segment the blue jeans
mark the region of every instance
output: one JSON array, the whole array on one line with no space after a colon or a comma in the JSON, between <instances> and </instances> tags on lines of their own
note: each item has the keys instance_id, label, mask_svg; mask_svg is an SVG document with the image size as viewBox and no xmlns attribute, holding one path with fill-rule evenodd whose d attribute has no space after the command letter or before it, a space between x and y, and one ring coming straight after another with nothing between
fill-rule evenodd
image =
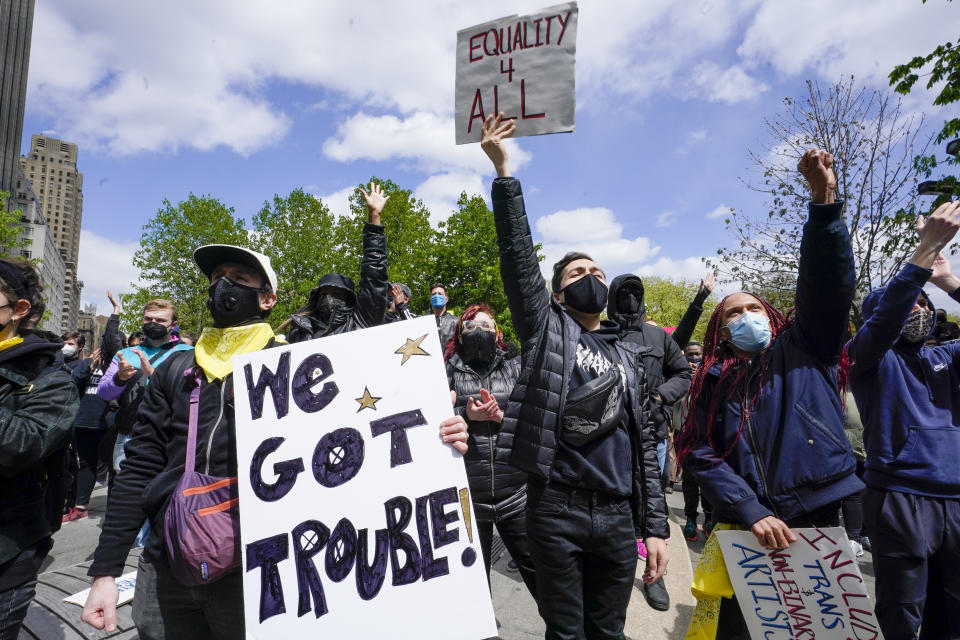
<instances>
[{"instance_id":1,"label":"blue jeans","mask_svg":"<svg viewBox=\"0 0 960 640\"><path fill-rule=\"evenodd\" d=\"M545 640L623 640L626 611L633 588L637 561L634 527L628 499L580 489L531 483L528 487L527 532L536 573L538 609L546 625Z\"/></svg>"},{"instance_id":2,"label":"blue jeans","mask_svg":"<svg viewBox=\"0 0 960 640\"><path fill-rule=\"evenodd\" d=\"M17 640L22 623L36 590L38 571L53 544L49 537L31 548L25 550L10 560L0 565L0 623L0 640Z\"/></svg>"}]
</instances>

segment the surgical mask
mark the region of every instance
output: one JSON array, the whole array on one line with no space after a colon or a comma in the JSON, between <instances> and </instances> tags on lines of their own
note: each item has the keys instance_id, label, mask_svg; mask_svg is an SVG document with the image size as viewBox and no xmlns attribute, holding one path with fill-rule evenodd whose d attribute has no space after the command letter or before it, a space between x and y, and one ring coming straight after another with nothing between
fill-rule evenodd
<instances>
[{"instance_id":1,"label":"surgical mask","mask_svg":"<svg viewBox=\"0 0 960 640\"><path fill-rule=\"evenodd\" d=\"M753 354L757 353L766 347L770 342L772 336L769 320L758 312L747 311L726 325L731 335L730 340L735 347L742 351Z\"/></svg>"},{"instance_id":2,"label":"surgical mask","mask_svg":"<svg viewBox=\"0 0 960 640\"><path fill-rule=\"evenodd\" d=\"M73 357L77 352L77 347L73 345L68 344L64 344L61 350L64 357L69 358Z\"/></svg>"},{"instance_id":3,"label":"surgical mask","mask_svg":"<svg viewBox=\"0 0 960 640\"><path fill-rule=\"evenodd\" d=\"M154 322L148 322L143 324L142 329L142 333L148 338L153 341L159 341L164 339L169 333L169 329L160 323Z\"/></svg>"},{"instance_id":4,"label":"surgical mask","mask_svg":"<svg viewBox=\"0 0 960 640\"><path fill-rule=\"evenodd\" d=\"M564 296L564 304L574 310L589 314L598 313L603 310L606 305L608 291L607 286L603 283L593 274L588 274L562 288Z\"/></svg>"},{"instance_id":5,"label":"surgical mask","mask_svg":"<svg viewBox=\"0 0 960 640\"><path fill-rule=\"evenodd\" d=\"M477 329L467 333L462 334L461 356L464 361L470 363L478 362L483 363L488 363L492 361L496 352L496 333L481 329Z\"/></svg>"},{"instance_id":6,"label":"surgical mask","mask_svg":"<svg viewBox=\"0 0 960 640\"><path fill-rule=\"evenodd\" d=\"M249 320L262 317L262 312L259 306L260 289L233 282L230 278L222 277L215 281L208 289L207 307L212 314L215 328L224 328L238 325Z\"/></svg>"},{"instance_id":7,"label":"surgical mask","mask_svg":"<svg viewBox=\"0 0 960 640\"><path fill-rule=\"evenodd\" d=\"M328 293L320 295L317 301L316 306L318 317L323 322L328 323L335 314L346 306L346 300Z\"/></svg>"},{"instance_id":8,"label":"surgical mask","mask_svg":"<svg viewBox=\"0 0 960 640\"><path fill-rule=\"evenodd\" d=\"M438 309L443 308L446 304L447 300L445 295L439 293L431 295L430 300L431 306Z\"/></svg>"},{"instance_id":9,"label":"surgical mask","mask_svg":"<svg viewBox=\"0 0 960 640\"><path fill-rule=\"evenodd\" d=\"M902 330L901 336L909 342L914 343L924 340L929 335L935 320L935 315L933 311L928 309L921 308L913 311L909 314Z\"/></svg>"}]
</instances>

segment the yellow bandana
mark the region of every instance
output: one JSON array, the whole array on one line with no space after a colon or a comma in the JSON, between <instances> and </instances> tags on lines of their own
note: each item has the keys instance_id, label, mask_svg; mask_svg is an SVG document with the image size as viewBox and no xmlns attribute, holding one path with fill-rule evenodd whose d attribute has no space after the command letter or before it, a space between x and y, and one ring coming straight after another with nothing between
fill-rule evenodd
<instances>
[{"instance_id":1,"label":"yellow bandana","mask_svg":"<svg viewBox=\"0 0 960 640\"><path fill-rule=\"evenodd\" d=\"M17 345L23 342L23 337L16 335L4 341L0 341L0 352L6 349Z\"/></svg>"},{"instance_id":2,"label":"yellow bandana","mask_svg":"<svg viewBox=\"0 0 960 640\"><path fill-rule=\"evenodd\" d=\"M216 328L205 328L195 346L195 356L197 364L204 370L208 380L222 379L233 372L232 357L260 350L276 337L269 323L257 323L238 327Z\"/></svg>"}]
</instances>

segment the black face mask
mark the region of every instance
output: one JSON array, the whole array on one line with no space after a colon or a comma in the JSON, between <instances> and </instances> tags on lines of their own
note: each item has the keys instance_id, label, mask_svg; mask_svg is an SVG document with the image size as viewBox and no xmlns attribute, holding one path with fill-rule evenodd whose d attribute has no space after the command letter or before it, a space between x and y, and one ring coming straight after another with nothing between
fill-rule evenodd
<instances>
[{"instance_id":1,"label":"black face mask","mask_svg":"<svg viewBox=\"0 0 960 640\"><path fill-rule=\"evenodd\" d=\"M598 313L603 310L606 304L608 289L597 277L591 274L587 274L578 280L567 285L562 291L564 295L564 304L574 310L589 314Z\"/></svg>"},{"instance_id":2,"label":"black face mask","mask_svg":"<svg viewBox=\"0 0 960 640\"><path fill-rule=\"evenodd\" d=\"M326 294L321 294L318 299L316 305L317 317L326 324L329 324L331 318L339 311L346 307L346 300L328 293Z\"/></svg>"},{"instance_id":3,"label":"black face mask","mask_svg":"<svg viewBox=\"0 0 960 640\"><path fill-rule=\"evenodd\" d=\"M462 342L460 350L462 359L468 363L488 363L492 361L496 353L496 333L480 329L475 330L461 335Z\"/></svg>"},{"instance_id":4,"label":"black face mask","mask_svg":"<svg viewBox=\"0 0 960 640\"><path fill-rule=\"evenodd\" d=\"M154 322L148 322L143 324L142 328L142 332L146 337L155 342L162 340L168 335L169 329L161 324Z\"/></svg>"},{"instance_id":5,"label":"black face mask","mask_svg":"<svg viewBox=\"0 0 960 640\"><path fill-rule=\"evenodd\" d=\"M635 315L639 313L640 307L640 297L637 291L626 289L620 289L617 294L617 308L620 313L628 315Z\"/></svg>"},{"instance_id":6,"label":"black face mask","mask_svg":"<svg viewBox=\"0 0 960 640\"><path fill-rule=\"evenodd\" d=\"M208 290L207 307L213 316L215 328L224 328L238 325L249 320L262 318L262 312L259 306L259 297L260 289L233 282L229 278L223 277L212 283Z\"/></svg>"},{"instance_id":7,"label":"black face mask","mask_svg":"<svg viewBox=\"0 0 960 640\"><path fill-rule=\"evenodd\" d=\"M693 364L700 364L702 361L702 356L687 356L686 360L687 358L688 363Z\"/></svg>"}]
</instances>

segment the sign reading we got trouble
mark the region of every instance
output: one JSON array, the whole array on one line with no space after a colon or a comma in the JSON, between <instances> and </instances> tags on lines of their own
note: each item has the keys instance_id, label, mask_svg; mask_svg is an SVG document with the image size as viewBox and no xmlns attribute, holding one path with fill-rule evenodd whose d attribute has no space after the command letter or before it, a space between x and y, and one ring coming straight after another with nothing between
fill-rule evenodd
<instances>
[{"instance_id":1,"label":"sign reading we got trouble","mask_svg":"<svg viewBox=\"0 0 960 640\"><path fill-rule=\"evenodd\" d=\"M575 127L575 63L578 10L576 2L569 2L523 16L510 16L458 31L456 59L455 119L457 144L480 142L484 117L503 111L506 119L516 120L515 137L573 131Z\"/></svg>"},{"instance_id":2,"label":"sign reading we got trouble","mask_svg":"<svg viewBox=\"0 0 960 640\"><path fill-rule=\"evenodd\" d=\"M727 570L751 637L757 639L873 640L880 637L879 626L857 562L843 528L794 528L798 540L784 550L768 550L759 545L755 536L749 531L724 530L716 532Z\"/></svg>"},{"instance_id":3,"label":"sign reading we got trouble","mask_svg":"<svg viewBox=\"0 0 960 640\"><path fill-rule=\"evenodd\" d=\"M260 351L234 359L236 425L244 579L244 611L247 637L260 639L303 638L479 639L494 636L497 632L462 458L439 436L439 424L453 414L435 321L432 316Z\"/></svg>"}]
</instances>

